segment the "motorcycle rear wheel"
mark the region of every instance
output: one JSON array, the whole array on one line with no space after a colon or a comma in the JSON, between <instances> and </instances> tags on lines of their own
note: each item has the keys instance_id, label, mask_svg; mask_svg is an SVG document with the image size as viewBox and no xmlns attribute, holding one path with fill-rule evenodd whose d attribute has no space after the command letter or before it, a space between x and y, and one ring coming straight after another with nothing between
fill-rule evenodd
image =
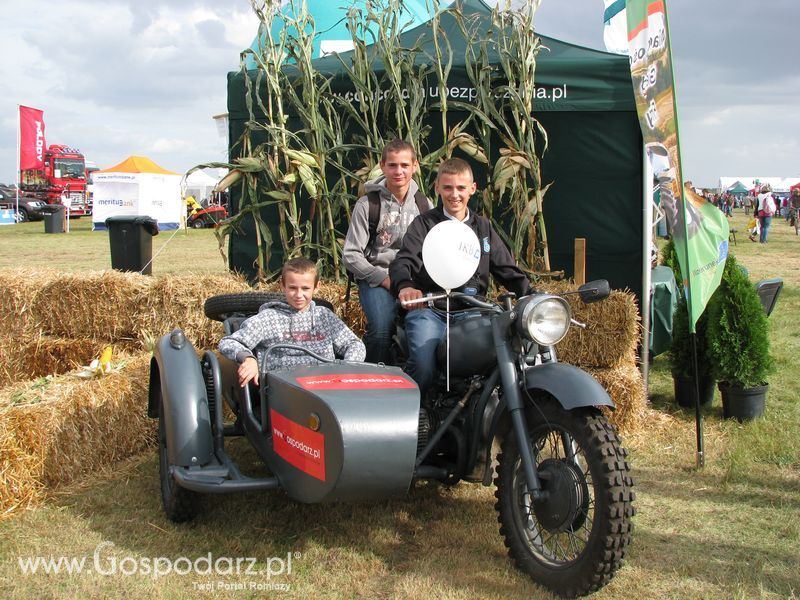
<instances>
[{"instance_id":1,"label":"motorcycle rear wheel","mask_svg":"<svg viewBox=\"0 0 800 600\"><path fill-rule=\"evenodd\" d=\"M500 532L516 565L537 583L562 596L571 597L593 593L608 583L622 563L631 538L634 494L625 450L621 447L615 430L596 409L580 409L568 412L546 400L535 408L529 408L526 414L534 457L543 488L550 493L546 499L534 502L528 490L515 436L510 433L503 442L495 484Z\"/></svg>"}]
</instances>

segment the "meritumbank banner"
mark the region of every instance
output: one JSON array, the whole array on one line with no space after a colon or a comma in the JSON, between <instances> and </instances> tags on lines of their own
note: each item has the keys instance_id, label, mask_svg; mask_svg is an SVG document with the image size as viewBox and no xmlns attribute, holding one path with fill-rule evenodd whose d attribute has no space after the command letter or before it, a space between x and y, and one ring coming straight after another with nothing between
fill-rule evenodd
<instances>
[{"instance_id":1,"label":"meritumbank banner","mask_svg":"<svg viewBox=\"0 0 800 600\"><path fill-rule=\"evenodd\" d=\"M45 141L45 127L43 119L43 111L20 105L19 110L20 143L19 150L19 170L36 169L42 169L44 165Z\"/></svg>"},{"instance_id":2,"label":"meritumbank banner","mask_svg":"<svg viewBox=\"0 0 800 600\"><path fill-rule=\"evenodd\" d=\"M636 105L646 151L661 192L660 205L665 214L678 256L688 303L691 332L695 332L695 324L720 282L728 249L729 226L723 213L692 190L690 184L683 186L674 80L669 40L666 0L627 0L626 6L630 65Z\"/></svg>"}]
</instances>

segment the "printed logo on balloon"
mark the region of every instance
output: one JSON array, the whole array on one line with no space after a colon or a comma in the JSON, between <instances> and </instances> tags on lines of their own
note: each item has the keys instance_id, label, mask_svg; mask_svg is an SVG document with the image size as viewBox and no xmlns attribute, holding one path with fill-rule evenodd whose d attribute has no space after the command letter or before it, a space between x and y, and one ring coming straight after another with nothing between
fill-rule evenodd
<instances>
[{"instance_id":1,"label":"printed logo on balloon","mask_svg":"<svg viewBox=\"0 0 800 600\"><path fill-rule=\"evenodd\" d=\"M479 264L481 247L478 239L473 230L463 223L455 220L448 220L438 224L431 229L426 236L423 243L422 254L423 262L429 275L434 282L448 292L465 284L474 274Z\"/></svg>"}]
</instances>

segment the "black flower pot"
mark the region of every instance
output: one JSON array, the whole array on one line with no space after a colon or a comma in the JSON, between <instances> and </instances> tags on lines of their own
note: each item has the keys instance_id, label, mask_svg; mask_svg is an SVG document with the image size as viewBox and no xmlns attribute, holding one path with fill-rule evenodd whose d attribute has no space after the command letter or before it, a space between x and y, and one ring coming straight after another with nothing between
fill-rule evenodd
<instances>
[{"instance_id":1,"label":"black flower pot","mask_svg":"<svg viewBox=\"0 0 800 600\"><path fill-rule=\"evenodd\" d=\"M741 422L751 420L763 416L765 409L765 404L766 396L769 386L766 384L760 386L745 388L725 382L720 382L718 385L721 393L724 418L734 418Z\"/></svg>"},{"instance_id":2,"label":"black flower pot","mask_svg":"<svg viewBox=\"0 0 800 600\"><path fill-rule=\"evenodd\" d=\"M673 375L675 400L679 406L685 408L695 408L695 403L696 391L694 378L682 376ZM705 407L710 406L713 401L715 380L711 377L705 377L700 379L700 403L701 407Z\"/></svg>"}]
</instances>

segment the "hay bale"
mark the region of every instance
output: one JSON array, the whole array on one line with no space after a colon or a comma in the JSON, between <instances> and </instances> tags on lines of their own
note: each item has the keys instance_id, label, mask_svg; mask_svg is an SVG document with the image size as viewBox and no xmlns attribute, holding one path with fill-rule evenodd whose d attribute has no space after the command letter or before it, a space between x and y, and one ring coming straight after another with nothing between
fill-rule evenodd
<instances>
[{"instance_id":1,"label":"hay bale","mask_svg":"<svg viewBox=\"0 0 800 600\"><path fill-rule=\"evenodd\" d=\"M627 433L635 431L644 423L644 419L647 409L647 395L646 388L640 372L636 365L631 363L623 363L614 368L585 368L606 390L617 407L614 411L604 409L604 413L620 432Z\"/></svg>"},{"instance_id":2,"label":"hay bale","mask_svg":"<svg viewBox=\"0 0 800 600\"><path fill-rule=\"evenodd\" d=\"M354 283L351 287L351 296L349 302L345 303L347 283L322 282L317 296L331 302L336 309L336 313L357 336L362 337L366 331L366 319L360 304L358 294L358 286Z\"/></svg>"},{"instance_id":3,"label":"hay bale","mask_svg":"<svg viewBox=\"0 0 800 600\"><path fill-rule=\"evenodd\" d=\"M152 341L156 340L176 327L182 328L195 347L200 349L216 345L223 332L221 324L205 317L203 307L205 300L211 296L230 293L240 293L252 290L244 278L233 274L188 274L184 275L166 275L155 278L135 316L137 337L145 347Z\"/></svg>"},{"instance_id":4,"label":"hay bale","mask_svg":"<svg viewBox=\"0 0 800 600\"><path fill-rule=\"evenodd\" d=\"M139 274L109 270L83 273L63 273L44 284L32 302L32 312L39 329L47 334L60 337L77 337L133 343L137 342L136 313L146 298L152 279Z\"/></svg>"},{"instance_id":5,"label":"hay bale","mask_svg":"<svg viewBox=\"0 0 800 600\"><path fill-rule=\"evenodd\" d=\"M39 326L32 310L32 304L44 286L61 275L59 271L52 269L6 268L0 270L0 330L4 336L15 337L25 334L29 335L38 333Z\"/></svg>"},{"instance_id":6,"label":"hay bale","mask_svg":"<svg viewBox=\"0 0 800 600\"><path fill-rule=\"evenodd\" d=\"M566 337L557 346L559 360L582 367L612 368L624 364L630 364L636 360L637 350L641 335L640 319L634 295L627 291L613 290L606 300L590 304L583 303L577 295L566 296L572 310L574 319L588 326L584 329L572 326ZM553 293L560 293L577 289L575 285L568 282L548 282L541 287Z\"/></svg>"},{"instance_id":7,"label":"hay bale","mask_svg":"<svg viewBox=\"0 0 800 600\"><path fill-rule=\"evenodd\" d=\"M16 444L15 436L4 419L0 418L0 520L11 515L15 511L32 506L43 495L44 487L43 483L32 476L40 467L40 457L24 451Z\"/></svg>"},{"instance_id":8,"label":"hay bale","mask_svg":"<svg viewBox=\"0 0 800 600\"><path fill-rule=\"evenodd\" d=\"M142 353L125 361L118 370L98 379L83 380L70 375L59 375L44 381L28 382L0 389L0 438L4 451L0 457L0 488L14 490L3 494L0 513L33 501L40 496L43 488L69 483L92 471L139 452L155 440L155 424L146 415L150 354Z\"/></svg>"},{"instance_id":9,"label":"hay bale","mask_svg":"<svg viewBox=\"0 0 800 600\"><path fill-rule=\"evenodd\" d=\"M96 340L84 338L71 339L37 336L18 339L0 337L0 387L22 380L29 380L48 375L62 374L88 364L99 355L105 344Z\"/></svg>"}]
</instances>

